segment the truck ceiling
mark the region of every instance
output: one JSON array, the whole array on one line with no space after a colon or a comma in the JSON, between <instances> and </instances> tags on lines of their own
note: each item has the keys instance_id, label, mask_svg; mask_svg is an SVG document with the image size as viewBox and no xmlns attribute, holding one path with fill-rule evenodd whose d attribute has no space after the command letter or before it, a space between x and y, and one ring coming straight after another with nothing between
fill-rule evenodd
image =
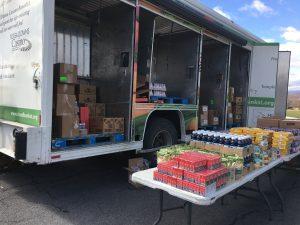
<instances>
[{"instance_id":1,"label":"truck ceiling","mask_svg":"<svg viewBox=\"0 0 300 225\"><path fill-rule=\"evenodd\" d=\"M225 37L234 41L235 42L244 46L249 43L264 42L263 40L250 33L244 29L237 25L232 21L220 15L197 1L193 0L147 0L147 1L160 7L167 11L172 13L199 26L203 27L214 33L220 34Z\"/></svg>"}]
</instances>

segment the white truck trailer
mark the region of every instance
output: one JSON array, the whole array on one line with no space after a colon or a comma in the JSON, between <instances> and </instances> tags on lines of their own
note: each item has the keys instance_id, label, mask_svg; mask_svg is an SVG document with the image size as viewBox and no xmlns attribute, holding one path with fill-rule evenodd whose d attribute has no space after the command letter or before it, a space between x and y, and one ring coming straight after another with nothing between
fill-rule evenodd
<instances>
[{"instance_id":1,"label":"white truck trailer","mask_svg":"<svg viewBox=\"0 0 300 225\"><path fill-rule=\"evenodd\" d=\"M276 107L284 114L286 95L288 77L289 59L290 55L284 56L281 65L284 69L278 74L279 43L267 43L229 20L203 5L190 0L161 1L149 0L1 0L0 25L0 152L25 163L46 164L125 151L147 149L173 144L180 140L184 140L189 133L198 128L199 108L213 97L220 113L220 128L227 128L227 112L229 108L227 98L230 86L234 85L245 101L243 114L245 119L242 125L255 126L258 116L273 115ZM88 79L106 92L101 97L112 114L116 109L125 119L125 140L121 142L109 142L83 146L74 146L58 150L53 149L52 125L54 120L53 109L53 67L54 63L63 63L76 64L81 79ZM170 93L188 100L188 103L141 103L137 101L138 83L145 76L149 82L159 81L166 83ZM275 100L278 75L280 82L278 104Z\"/></svg>"}]
</instances>

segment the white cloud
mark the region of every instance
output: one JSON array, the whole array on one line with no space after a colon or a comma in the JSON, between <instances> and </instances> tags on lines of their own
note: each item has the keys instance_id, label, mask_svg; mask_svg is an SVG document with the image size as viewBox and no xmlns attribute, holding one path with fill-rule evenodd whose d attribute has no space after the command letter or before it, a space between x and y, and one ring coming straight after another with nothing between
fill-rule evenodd
<instances>
[{"instance_id":1,"label":"white cloud","mask_svg":"<svg viewBox=\"0 0 300 225\"><path fill-rule=\"evenodd\" d=\"M281 37L285 39L286 42L280 45L280 50L283 51L291 51L291 57L290 78L290 85L289 89L292 90L300 90L300 31L295 28L296 27L289 26L287 27L281 28L281 33L282 31Z\"/></svg>"},{"instance_id":2,"label":"white cloud","mask_svg":"<svg viewBox=\"0 0 300 225\"><path fill-rule=\"evenodd\" d=\"M265 4L265 3L259 0L252 0L254 1L250 4L247 4L240 8L239 10L244 12L248 11L254 16L262 15L273 14L275 13L273 9Z\"/></svg>"},{"instance_id":3,"label":"white cloud","mask_svg":"<svg viewBox=\"0 0 300 225\"><path fill-rule=\"evenodd\" d=\"M296 42L300 42L300 30L298 30L295 28L291 26L289 26L281 29L283 33L282 33L281 37L282 37L287 41Z\"/></svg>"},{"instance_id":4,"label":"white cloud","mask_svg":"<svg viewBox=\"0 0 300 225\"><path fill-rule=\"evenodd\" d=\"M215 11L225 17L229 19L231 19L231 15L230 17L229 13L225 12L222 8L223 7L217 6L216 6L212 9Z\"/></svg>"},{"instance_id":5,"label":"white cloud","mask_svg":"<svg viewBox=\"0 0 300 225\"><path fill-rule=\"evenodd\" d=\"M280 45L280 50L283 51L291 51L291 56L290 75L290 85L289 89L292 90L300 90L300 66L300 43L292 42L287 42Z\"/></svg>"},{"instance_id":6,"label":"white cloud","mask_svg":"<svg viewBox=\"0 0 300 225\"><path fill-rule=\"evenodd\" d=\"M271 38L262 38L263 40L269 43L273 43L276 42L275 39Z\"/></svg>"}]
</instances>

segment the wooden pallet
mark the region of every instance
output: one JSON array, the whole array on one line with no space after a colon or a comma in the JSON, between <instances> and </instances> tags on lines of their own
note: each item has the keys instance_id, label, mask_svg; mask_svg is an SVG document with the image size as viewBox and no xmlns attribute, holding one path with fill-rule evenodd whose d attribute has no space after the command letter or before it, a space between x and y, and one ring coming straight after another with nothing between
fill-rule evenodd
<instances>
[{"instance_id":1,"label":"wooden pallet","mask_svg":"<svg viewBox=\"0 0 300 225\"><path fill-rule=\"evenodd\" d=\"M73 147L80 147L91 146L104 143L116 142L118 143L124 141L124 135L122 134L116 134L102 133L104 134L99 134L89 135L82 137L64 138L60 138L52 140L52 149L56 150L60 150Z\"/></svg>"},{"instance_id":2,"label":"wooden pallet","mask_svg":"<svg viewBox=\"0 0 300 225\"><path fill-rule=\"evenodd\" d=\"M171 97L163 97L155 96L151 96L150 98L151 102L155 102L162 101L165 103L172 104L189 104L188 100L187 98Z\"/></svg>"}]
</instances>

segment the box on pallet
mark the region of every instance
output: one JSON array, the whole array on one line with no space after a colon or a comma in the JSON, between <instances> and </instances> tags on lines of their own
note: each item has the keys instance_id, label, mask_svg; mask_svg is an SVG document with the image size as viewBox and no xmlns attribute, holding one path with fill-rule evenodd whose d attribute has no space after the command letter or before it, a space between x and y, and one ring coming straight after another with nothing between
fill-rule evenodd
<instances>
[{"instance_id":1,"label":"box on pallet","mask_svg":"<svg viewBox=\"0 0 300 225\"><path fill-rule=\"evenodd\" d=\"M86 103L87 107L89 107L90 112L90 116L93 117L105 117L105 110L106 112L105 104L99 103Z\"/></svg>"},{"instance_id":2,"label":"box on pallet","mask_svg":"<svg viewBox=\"0 0 300 225\"><path fill-rule=\"evenodd\" d=\"M77 82L77 66L75 65L60 63L54 65L54 73L55 81L58 82L63 83L76 84Z\"/></svg>"},{"instance_id":3,"label":"box on pallet","mask_svg":"<svg viewBox=\"0 0 300 225\"><path fill-rule=\"evenodd\" d=\"M78 102L81 103L96 103L96 94L79 94L78 97Z\"/></svg>"},{"instance_id":4,"label":"box on pallet","mask_svg":"<svg viewBox=\"0 0 300 225\"><path fill-rule=\"evenodd\" d=\"M240 106L243 105L243 97L235 97L235 104Z\"/></svg>"},{"instance_id":5,"label":"box on pallet","mask_svg":"<svg viewBox=\"0 0 300 225\"><path fill-rule=\"evenodd\" d=\"M74 95L75 93L75 86L74 84L70 84L58 83L59 84L55 84L56 90L56 94L61 94Z\"/></svg>"},{"instance_id":6,"label":"box on pallet","mask_svg":"<svg viewBox=\"0 0 300 225\"><path fill-rule=\"evenodd\" d=\"M68 138L77 137L80 135L79 130L79 120L78 116L72 115L68 115L64 116L57 116L56 118L55 129L55 136L59 137L60 138Z\"/></svg>"},{"instance_id":7,"label":"box on pallet","mask_svg":"<svg viewBox=\"0 0 300 225\"><path fill-rule=\"evenodd\" d=\"M114 129L115 131L113 132L118 133L124 133L124 118L114 118Z\"/></svg>"},{"instance_id":8,"label":"box on pallet","mask_svg":"<svg viewBox=\"0 0 300 225\"><path fill-rule=\"evenodd\" d=\"M236 114L235 116L234 114L234 121L235 123L239 123L242 122L242 115L240 115Z\"/></svg>"},{"instance_id":9,"label":"box on pallet","mask_svg":"<svg viewBox=\"0 0 300 225\"><path fill-rule=\"evenodd\" d=\"M207 126L208 124L208 117L205 115L200 115L200 125L203 126Z\"/></svg>"},{"instance_id":10,"label":"box on pallet","mask_svg":"<svg viewBox=\"0 0 300 225\"><path fill-rule=\"evenodd\" d=\"M200 114L206 116L208 119L208 106L206 105L202 105L200 109L201 109Z\"/></svg>"},{"instance_id":11,"label":"box on pallet","mask_svg":"<svg viewBox=\"0 0 300 225\"><path fill-rule=\"evenodd\" d=\"M92 85L80 84L76 86L76 94L91 94L96 95L96 88L97 90L96 86Z\"/></svg>"},{"instance_id":12,"label":"box on pallet","mask_svg":"<svg viewBox=\"0 0 300 225\"><path fill-rule=\"evenodd\" d=\"M233 113L236 114L242 115L243 113L243 106L239 105L235 105L233 108Z\"/></svg>"},{"instance_id":13,"label":"box on pallet","mask_svg":"<svg viewBox=\"0 0 300 225\"><path fill-rule=\"evenodd\" d=\"M90 133L99 133L103 132L103 119L105 118L101 117L90 117L89 123L89 127Z\"/></svg>"},{"instance_id":14,"label":"box on pallet","mask_svg":"<svg viewBox=\"0 0 300 225\"><path fill-rule=\"evenodd\" d=\"M72 115L76 115L78 112L78 107L75 95L59 94L57 94L56 105L56 115L59 116Z\"/></svg>"},{"instance_id":15,"label":"box on pallet","mask_svg":"<svg viewBox=\"0 0 300 225\"><path fill-rule=\"evenodd\" d=\"M114 118L96 117L91 117L90 122L90 128L91 132L100 133L98 132L111 133L124 133L124 118Z\"/></svg>"},{"instance_id":16,"label":"box on pallet","mask_svg":"<svg viewBox=\"0 0 300 225\"><path fill-rule=\"evenodd\" d=\"M218 114L216 110L209 110L208 113L208 125L219 125L219 119Z\"/></svg>"}]
</instances>

